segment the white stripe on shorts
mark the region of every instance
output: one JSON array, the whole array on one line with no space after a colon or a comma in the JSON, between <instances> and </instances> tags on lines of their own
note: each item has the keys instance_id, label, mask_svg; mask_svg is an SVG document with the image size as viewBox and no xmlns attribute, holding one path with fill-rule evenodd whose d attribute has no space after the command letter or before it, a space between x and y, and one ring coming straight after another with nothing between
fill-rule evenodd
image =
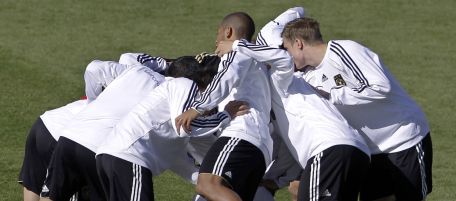
<instances>
[{"instance_id":1,"label":"white stripe on shorts","mask_svg":"<svg viewBox=\"0 0 456 201\"><path fill-rule=\"evenodd\" d=\"M310 179L309 192L309 200L312 201L318 201L319 195L319 189L320 169L320 161L323 155L323 152L321 152L315 156L313 161L311 165Z\"/></svg>"},{"instance_id":2,"label":"white stripe on shorts","mask_svg":"<svg viewBox=\"0 0 456 201\"><path fill-rule=\"evenodd\" d=\"M132 188L131 192L131 196L130 201L139 201L140 199L141 189L142 185L141 181L142 175L141 170L141 166L137 165L138 164L133 164L132 168L133 174Z\"/></svg>"},{"instance_id":3,"label":"white stripe on shorts","mask_svg":"<svg viewBox=\"0 0 456 201\"><path fill-rule=\"evenodd\" d=\"M228 140L227 144L225 144L222 150L219 154L213 168L212 174L220 176L222 176L222 174L223 168L226 163L227 159L228 159L231 152L240 141L241 139L232 137Z\"/></svg>"},{"instance_id":4,"label":"white stripe on shorts","mask_svg":"<svg viewBox=\"0 0 456 201\"><path fill-rule=\"evenodd\" d=\"M417 157L420 167L421 178L422 192L422 196L423 200L426 198L427 192L426 176L425 169L424 158L424 154L425 154L422 148L422 143L421 141L415 146L417 153Z\"/></svg>"}]
</instances>

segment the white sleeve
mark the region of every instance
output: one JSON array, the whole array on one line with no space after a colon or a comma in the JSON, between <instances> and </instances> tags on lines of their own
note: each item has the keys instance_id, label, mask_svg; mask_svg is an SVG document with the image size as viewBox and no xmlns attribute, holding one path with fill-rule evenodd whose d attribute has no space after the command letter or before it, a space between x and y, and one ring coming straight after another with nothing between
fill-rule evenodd
<instances>
[{"instance_id":1,"label":"white sleeve","mask_svg":"<svg viewBox=\"0 0 456 201\"><path fill-rule=\"evenodd\" d=\"M87 65L84 75L85 85L85 91L88 101L89 102L93 101L102 91L105 88L118 76L126 69L126 65L123 65L116 62L108 61L103 61L95 60Z\"/></svg>"},{"instance_id":2,"label":"white sleeve","mask_svg":"<svg viewBox=\"0 0 456 201\"><path fill-rule=\"evenodd\" d=\"M246 74L249 67L251 67L253 60L249 57L240 53L234 51L224 55L221 60L219 65L219 69L218 73L214 76L211 82L207 87L200 97L195 100L190 106L198 111L198 112L203 113L212 109L215 107L228 96L233 88L237 87Z\"/></svg>"},{"instance_id":3,"label":"white sleeve","mask_svg":"<svg viewBox=\"0 0 456 201\"><path fill-rule=\"evenodd\" d=\"M174 119L181 114L190 108L190 104L197 96L199 92L198 86L193 81L191 87L187 88L181 85L175 85L169 88L169 100L171 115L171 119L175 120ZM191 123L191 136L197 136L212 135L220 129L227 125L231 120L230 115L225 111L206 116L201 116L195 119ZM173 129L181 136L189 135L182 129L180 129L180 133L177 132L177 129L174 121L172 121ZM180 97L179 94L183 94Z\"/></svg>"},{"instance_id":4,"label":"white sleeve","mask_svg":"<svg viewBox=\"0 0 456 201\"><path fill-rule=\"evenodd\" d=\"M272 81L276 89L281 95L285 94L288 87L292 81L294 70L294 65L293 60L286 50L271 47L263 45L256 45L249 42L245 40L236 40L233 44L233 50L240 52L249 56L256 60L256 61L270 65L271 69L270 69Z\"/></svg>"},{"instance_id":5,"label":"white sleeve","mask_svg":"<svg viewBox=\"0 0 456 201\"><path fill-rule=\"evenodd\" d=\"M168 66L166 60L160 57L156 57L149 55L145 53L125 53L121 55L119 59L119 63L127 65L143 65L150 68L156 72L161 73L162 73L166 70Z\"/></svg>"},{"instance_id":6,"label":"white sleeve","mask_svg":"<svg viewBox=\"0 0 456 201\"><path fill-rule=\"evenodd\" d=\"M231 118L228 112L224 111L210 116L201 117L201 116L195 119L191 122L191 136L200 136L213 134L215 133L226 126L231 120Z\"/></svg>"},{"instance_id":7,"label":"white sleeve","mask_svg":"<svg viewBox=\"0 0 456 201\"><path fill-rule=\"evenodd\" d=\"M385 99L390 91L391 87L389 79L388 80L386 69L378 55L368 49L369 48L356 48L351 51L352 56L347 56L348 54L344 51L340 51L336 49L330 50L337 52L345 58L344 63L353 74L355 79L353 83L356 83L354 88L342 85L334 87L330 90L330 100L333 104L346 105L351 105L366 104L378 100Z\"/></svg>"}]
</instances>

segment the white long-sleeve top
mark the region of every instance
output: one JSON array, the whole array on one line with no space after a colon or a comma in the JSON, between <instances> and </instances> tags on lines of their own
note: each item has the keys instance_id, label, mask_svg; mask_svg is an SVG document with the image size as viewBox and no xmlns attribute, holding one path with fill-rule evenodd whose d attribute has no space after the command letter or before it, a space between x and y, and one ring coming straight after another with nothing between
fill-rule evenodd
<instances>
[{"instance_id":1,"label":"white long-sleeve top","mask_svg":"<svg viewBox=\"0 0 456 201\"><path fill-rule=\"evenodd\" d=\"M321 63L314 68L309 68L303 75L304 79L313 86L330 93L330 101L334 104L353 127L363 134L373 154L380 153L391 153L401 151L413 146L423 139L429 131L429 127L425 115L418 105L412 100L398 82L390 73L377 54L373 52L369 49L353 41L347 40L334 40L328 42L326 53Z\"/></svg>"},{"instance_id":2,"label":"white long-sleeve top","mask_svg":"<svg viewBox=\"0 0 456 201\"><path fill-rule=\"evenodd\" d=\"M264 154L266 165L270 163L272 152L272 140L270 136L268 127L270 110L271 109L269 83L267 76L267 70L264 65L258 63L248 56L235 51L224 55L221 60L218 71L211 82L203 93L201 97L191 104L191 107L201 112L207 111L217 106L223 100L228 97L235 100L246 101L249 105L250 109L250 113L235 118L223 131L221 136L232 137L236 137L247 141L259 148Z\"/></svg>"},{"instance_id":3,"label":"white long-sleeve top","mask_svg":"<svg viewBox=\"0 0 456 201\"><path fill-rule=\"evenodd\" d=\"M364 141L363 137L355 130L351 127L345 119L331 103L319 95L302 77L294 75L292 57L284 50L266 46L249 44L247 41L235 41L232 49L250 56L259 62L264 62L271 66L270 73L272 97L272 107L276 118L277 124L278 132L294 157L300 164L304 168L305 168L309 158L332 146L339 145L350 145L356 147L368 155L370 152Z\"/></svg>"},{"instance_id":4,"label":"white long-sleeve top","mask_svg":"<svg viewBox=\"0 0 456 201\"><path fill-rule=\"evenodd\" d=\"M124 53L120 56L119 61L120 64L131 65L135 65L139 64L150 68L156 72L163 74L163 73L168 67L166 60L160 57L154 56L144 53Z\"/></svg>"},{"instance_id":5,"label":"white long-sleeve top","mask_svg":"<svg viewBox=\"0 0 456 201\"><path fill-rule=\"evenodd\" d=\"M61 107L51 110L44 112L40 117L46 127L52 136L55 140L58 140L60 136L60 130L64 128L72 119L75 115L85 108L87 104L87 100L83 99L85 100L78 100Z\"/></svg>"},{"instance_id":6,"label":"white long-sleeve top","mask_svg":"<svg viewBox=\"0 0 456 201\"><path fill-rule=\"evenodd\" d=\"M166 62L163 58L159 57L154 57L144 53L125 53L120 56L119 62L107 61L103 61L95 60L88 64L85 71L84 75L85 85L85 91L88 101L91 102L96 99L99 94L114 80L120 75L123 71L131 66L135 66L140 65L147 67L154 71L159 73L163 73L168 66Z\"/></svg>"},{"instance_id":7,"label":"white long-sleeve top","mask_svg":"<svg viewBox=\"0 0 456 201\"><path fill-rule=\"evenodd\" d=\"M72 120L65 128L61 130L62 136L70 139L95 152L98 147L122 117L124 117L138 102L144 98L146 94L162 83L165 77L144 66L138 65L127 67L114 81L113 80L97 98L90 103L80 112ZM115 64L109 61L110 65Z\"/></svg>"},{"instance_id":8,"label":"white long-sleeve top","mask_svg":"<svg viewBox=\"0 0 456 201\"><path fill-rule=\"evenodd\" d=\"M221 112L211 116L197 118L192 123L192 130L190 134L187 134L182 131L178 135L174 119L189 108L191 103L198 94L198 88L194 82L186 78L175 78L166 81L152 91L125 116L114 128L105 142L98 149L97 154L109 154L150 169L153 175L157 175L166 169L170 169L188 179L192 172L188 165L183 165L189 163L189 158L187 155L190 138L197 141L201 139L201 143L211 143L215 140L204 141L208 139L215 138L214 134L231 121L228 112ZM205 154L210 145L204 146L199 146L194 142L191 153L196 154Z\"/></svg>"}]
</instances>

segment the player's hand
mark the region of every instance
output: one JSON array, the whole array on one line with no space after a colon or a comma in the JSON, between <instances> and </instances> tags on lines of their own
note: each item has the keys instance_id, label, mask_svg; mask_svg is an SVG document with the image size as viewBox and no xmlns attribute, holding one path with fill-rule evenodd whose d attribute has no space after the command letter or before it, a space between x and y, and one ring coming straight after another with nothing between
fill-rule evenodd
<instances>
[{"instance_id":1,"label":"player's hand","mask_svg":"<svg viewBox=\"0 0 456 201\"><path fill-rule=\"evenodd\" d=\"M233 41L230 41L227 40L223 41L219 41L217 45L217 47L215 51L215 55L216 54L220 57L221 57L225 54L226 54L233 50L232 49Z\"/></svg>"},{"instance_id":2,"label":"player's hand","mask_svg":"<svg viewBox=\"0 0 456 201\"><path fill-rule=\"evenodd\" d=\"M235 101L231 101L225 106L224 110L228 112L230 114L231 118L232 119L233 119L237 116L240 116L249 113L249 109L250 109L247 102L234 100Z\"/></svg>"},{"instance_id":3,"label":"player's hand","mask_svg":"<svg viewBox=\"0 0 456 201\"><path fill-rule=\"evenodd\" d=\"M190 133L191 131L191 122L199 116L200 116L199 112L192 108L190 108L185 112L180 115L175 119L175 123L177 130L178 134L180 134L180 128L182 127L186 133Z\"/></svg>"}]
</instances>

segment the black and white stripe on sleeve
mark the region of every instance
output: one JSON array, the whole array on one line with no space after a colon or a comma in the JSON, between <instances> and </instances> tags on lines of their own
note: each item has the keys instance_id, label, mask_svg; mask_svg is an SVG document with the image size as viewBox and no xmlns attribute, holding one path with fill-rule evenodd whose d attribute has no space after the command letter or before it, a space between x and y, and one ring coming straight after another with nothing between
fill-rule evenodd
<instances>
[{"instance_id":1,"label":"black and white stripe on sleeve","mask_svg":"<svg viewBox=\"0 0 456 201\"><path fill-rule=\"evenodd\" d=\"M228 54L227 59L223 61L222 60L223 69L216 74L211 82L207 87L205 91L203 92L201 97L197 100L193 102L194 103L190 106L198 109L204 102L208 101L208 100L212 92L220 85L220 81L223 76L227 71L229 66L230 66L233 61L236 54L236 53L237 52L233 51L229 53Z\"/></svg>"},{"instance_id":2,"label":"black and white stripe on sleeve","mask_svg":"<svg viewBox=\"0 0 456 201\"><path fill-rule=\"evenodd\" d=\"M143 53L145 54L141 54L137 56L137 61L142 64L143 64L152 60L156 60L156 57L154 57L150 55Z\"/></svg>"},{"instance_id":3,"label":"black and white stripe on sleeve","mask_svg":"<svg viewBox=\"0 0 456 201\"><path fill-rule=\"evenodd\" d=\"M363 74L359 67L358 66L343 47L339 44L333 41L332 41L330 46L330 50L339 56L342 61L347 68L352 72L356 79L360 82L360 86L356 88L353 88L353 90L359 93L361 93L365 88L369 86L369 83L367 79Z\"/></svg>"}]
</instances>

